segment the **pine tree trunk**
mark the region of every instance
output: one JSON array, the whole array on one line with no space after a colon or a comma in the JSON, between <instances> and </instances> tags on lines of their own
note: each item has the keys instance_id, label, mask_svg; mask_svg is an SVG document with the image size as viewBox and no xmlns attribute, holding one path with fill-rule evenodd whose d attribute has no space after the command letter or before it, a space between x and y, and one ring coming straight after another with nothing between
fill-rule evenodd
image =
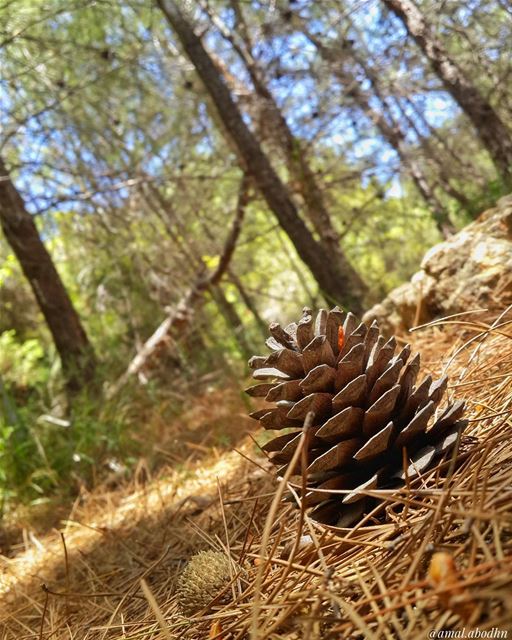
<instances>
[{"instance_id":1,"label":"pine tree trunk","mask_svg":"<svg viewBox=\"0 0 512 640\"><path fill-rule=\"evenodd\" d=\"M463 71L450 56L444 46L435 35L430 25L418 7L410 0L382 0L385 6L397 16L403 23L410 35L415 41L429 61L434 71L442 82L446 89L471 121L482 143L488 151L500 175L507 185L512 183L512 135L491 105L466 76Z\"/></svg>"},{"instance_id":2,"label":"pine tree trunk","mask_svg":"<svg viewBox=\"0 0 512 640\"><path fill-rule=\"evenodd\" d=\"M446 176L443 161L436 149L432 147L432 140L434 136L441 146L449 152L444 139L432 128L423 115L417 108L413 101L408 100L408 104L412 108L429 132L429 136L425 137L420 131L415 120L409 116L400 99L400 89L392 80L390 86L392 94L391 98L406 125L415 133L421 147L430 162L438 167L437 180L428 179L422 168L410 153L407 143L407 138L400 117L393 116L393 110L380 89L382 81L381 75L366 62L370 53L362 54L349 42L344 42L345 46L356 63L361 67L371 84L373 92L385 109L384 116L392 130L397 129L399 136L399 144L404 153L399 155L403 165L409 173L421 195L432 210L437 227L445 237L450 236L456 231L444 206L437 197L435 190L436 184L464 208L468 209L469 201L465 195L452 186L450 179ZM466 173L469 169L458 155L454 154L452 156L456 163L464 167ZM398 147L388 140L398 151Z\"/></svg>"},{"instance_id":3,"label":"pine tree trunk","mask_svg":"<svg viewBox=\"0 0 512 640\"><path fill-rule=\"evenodd\" d=\"M88 338L53 262L41 239L33 218L26 210L23 200L12 182L3 162L0 157L0 224L8 242L14 252L33 291L38 304L47 324L62 362L63 368L70 390L76 391L84 384L92 381L94 373L94 354Z\"/></svg>"},{"instance_id":4,"label":"pine tree trunk","mask_svg":"<svg viewBox=\"0 0 512 640\"><path fill-rule=\"evenodd\" d=\"M287 189L274 170L269 160L262 150L260 145L244 121L240 112L218 70L198 37L179 8L177 3L171 0L157 0L157 3L180 40L184 50L194 66L217 110L218 115L236 148L240 162L243 168L251 177L281 226L290 238L303 262L308 266L328 301L348 306L357 313L361 312L365 287L348 263L344 273L331 255L326 255L322 245L318 243L300 217Z\"/></svg>"},{"instance_id":5,"label":"pine tree trunk","mask_svg":"<svg viewBox=\"0 0 512 640\"><path fill-rule=\"evenodd\" d=\"M244 63L252 82L254 90L242 87L256 107L257 117L262 124L258 133L265 143L267 139L276 146L283 157L290 175L304 203L305 214L311 223L319 238L319 242L336 266L338 270L357 284L361 291L366 291L366 286L360 276L351 265L342 249L340 236L335 228L322 191L309 161L303 144L292 132L284 115L265 81L260 67L252 54L249 36L246 29L242 28L244 44L240 44L234 34L220 18L209 10L210 16L225 38L229 40ZM214 60L224 80L231 77L221 60ZM244 24L240 6L238 8L238 20ZM237 85L241 84L240 79L230 78Z\"/></svg>"},{"instance_id":6,"label":"pine tree trunk","mask_svg":"<svg viewBox=\"0 0 512 640\"><path fill-rule=\"evenodd\" d=\"M445 239L453 234L455 229L446 211L437 197L417 161L411 158L407 150L406 136L399 123L393 120L389 122L384 115L372 106L368 95L361 87L355 75L343 68L341 64L341 58L336 51L323 45L318 38L305 30L306 35L316 47L320 55L324 60L332 65L334 73L346 87L350 87L350 96L359 108L374 125L384 139L396 152L405 170L430 209L436 226ZM363 69L366 75L374 87L376 95L383 104L385 104L375 86L375 79L363 63L354 52L349 43L345 43L345 51L348 47L353 58Z\"/></svg>"},{"instance_id":7,"label":"pine tree trunk","mask_svg":"<svg viewBox=\"0 0 512 640\"><path fill-rule=\"evenodd\" d=\"M269 90L258 79L255 83L256 91L266 101L267 113L272 119L277 131L276 139L281 141L281 147L284 153L288 170L305 204L305 213L318 235L320 242L340 272L350 279L362 293L367 289L361 277L350 264L341 247L340 237L334 226L321 189L318 184L316 177L307 158L306 152L301 143L293 134Z\"/></svg>"},{"instance_id":8,"label":"pine tree trunk","mask_svg":"<svg viewBox=\"0 0 512 640\"><path fill-rule=\"evenodd\" d=\"M419 144L428 161L436 166L437 183L444 192L458 202L459 205L468 212L470 212L470 202L469 198L452 184L453 177L448 174L446 170L446 160L441 155L435 143L458 165L466 172L471 172L471 168L447 146L445 141L429 124L418 110L414 104L409 101L409 105L414 109L415 116L422 121L429 132L427 136L421 132L416 121L407 111L397 96L393 96L394 103L399 111L400 115L415 134Z\"/></svg>"}]
</instances>

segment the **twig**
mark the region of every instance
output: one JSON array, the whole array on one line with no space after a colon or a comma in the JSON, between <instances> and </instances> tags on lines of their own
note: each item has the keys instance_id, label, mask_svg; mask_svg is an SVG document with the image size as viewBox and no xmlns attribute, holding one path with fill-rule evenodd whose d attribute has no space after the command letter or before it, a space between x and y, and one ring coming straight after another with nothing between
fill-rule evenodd
<instances>
[{"instance_id":1,"label":"twig","mask_svg":"<svg viewBox=\"0 0 512 640\"><path fill-rule=\"evenodd\" d=\"M45 593L45 598L42 615L41 616L41 621L39 635L39 640L42 640L43 638L44 623L48 605L48 601L49 595L48 591L45 589L45 585L43 583L42 588Z\"/></svg>"},{"instance_id":2,"label":"twig","mask_svg":"<svg viewBox=\"0 0 512 640\"><path fill-rule=\"evenodd\" d=\"M140 586L150 607L151 608L164 635L167 640L173 640L169 630L164 617L152 592L144 579L140 579Z\"/></svg>"}]
</instances>

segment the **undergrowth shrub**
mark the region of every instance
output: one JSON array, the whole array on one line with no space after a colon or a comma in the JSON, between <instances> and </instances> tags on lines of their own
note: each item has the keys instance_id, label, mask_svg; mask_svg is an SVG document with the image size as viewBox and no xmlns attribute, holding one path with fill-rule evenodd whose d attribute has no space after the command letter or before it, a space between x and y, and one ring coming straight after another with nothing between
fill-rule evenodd
<instances>
[{"instance_id":1,"label":"undergrowth shrub","mask_svg":"<svg viewBox=\"0 0 512 640\"><path fill-rule=\"evenodd\" d=\"M66 395L58 361L53 354L47 354L37 339L17 343L15 333L10 331L0 335L0 504L3 512L9 504L42 502L56 492L74 495L82 485L89 486L93 480L111 460L120 459L124 467L129 465L137 458L134 435L140 423L139 418L146 408L147 403L143 394L134 394L131 388L111 402L85 391L73 397L71 405Z\"/></svg>"}]
</instances>

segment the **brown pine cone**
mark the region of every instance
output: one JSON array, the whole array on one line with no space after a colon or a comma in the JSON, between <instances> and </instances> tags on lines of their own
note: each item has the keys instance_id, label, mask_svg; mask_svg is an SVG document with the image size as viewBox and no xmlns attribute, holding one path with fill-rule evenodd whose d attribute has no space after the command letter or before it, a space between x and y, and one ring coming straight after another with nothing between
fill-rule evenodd
<instances>
[{"instance_id":1,"label":"brown pine cone","mask_svg":"<svg viewBox=\"0 0 512 640\"><path fill-rule=\"evenodd\" d=\"M265 342L272 352L268 357L254 357L249 361L255 380L268 380L247 389L247 393L254 397L263 397L275 406L250 414L266 429L286 431L266 444L263 449L276 466L278 475L284 474L299 443L306 415L312 411L315 416L307 436L307 487L305 507L312 507L310 515L319 522L342 527L351 525L362 517L376 503L360 492L366 490L397 487L431 467L454 446L467 421L461 419L465 402L459 401L437 410L447 387L447 376L433 382L429 375L416 385L420 364L419 353L412 358L409 344L396 353L396 339L385 340L375 322L369 327L358 322L352 313L345 314L339 308L319 311L314 321L311 309L305 308L300 321L283 328L277 324L270 325L271 337ZM300 461L292 474L301 475ZM334 490L344 490L345 493L329 494ZM404 460L409 462L404 470Z\"/></svg>"}]
</instances>

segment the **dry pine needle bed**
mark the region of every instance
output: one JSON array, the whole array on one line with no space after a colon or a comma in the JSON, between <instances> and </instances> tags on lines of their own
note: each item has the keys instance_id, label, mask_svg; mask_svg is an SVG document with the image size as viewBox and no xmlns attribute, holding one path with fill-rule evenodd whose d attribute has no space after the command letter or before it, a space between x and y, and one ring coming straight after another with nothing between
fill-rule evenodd
<instances>
[{"instance_id":1,"label":"dry pine needle bed","mask_svg":"<svg viewBox=\"0 0 512 640\"><path fill-rule=\"evenodd\" d=\"M415 482L396 492L374 491L385 502L389 523L331 532L292 506L279 502L270 466L249 438L236 451L184 466L179 470L164 469L158 478L108 492L98 490L82 504L77 503L61 531L31 541L24 552L2 561L0 579L0 627L2 640L45 639L91 640L189 638L426 638L432 630L480 628L494 634L512 628L512 311L490 317L485 313L467 314L441 321L406 336L414 350L422 353L423 373L450 374L449 397L466 400L469 424L460 443L458 463L453 465L449 458ZM201 610L186 614L176 586L188 559L200 550L212 550L228 555L225 584Z\"/></svg>"}]
</instances>

